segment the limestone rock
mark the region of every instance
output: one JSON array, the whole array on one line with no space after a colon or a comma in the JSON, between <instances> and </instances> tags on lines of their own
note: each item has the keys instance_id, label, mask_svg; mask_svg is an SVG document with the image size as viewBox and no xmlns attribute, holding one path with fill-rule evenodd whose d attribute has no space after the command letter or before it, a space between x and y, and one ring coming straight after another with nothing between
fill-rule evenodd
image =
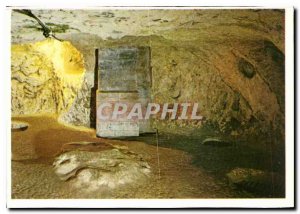
<instances>
[{"instance_id":1,"label":"limestone rock","mask_svg":"<svg viewBox=\"0 0 300 214\"><path fill-rule=\"evenodd\" d=\"M226 175L230 184L234 187L242 189L251 192L259 193L263 196L283 197L283 195L281 195L284 191L284 187L285 185L283 176L277 173L264 171L262 170L247 168L236 168L227 173Z\"/></svg>"},{"instance_id":2,"label":"limestone rock","mask_svg":"<svg viewBox=\"0 0 300 214\"><path fill-rule=\"evenodd\" d=\"M17 121L12 121L11 124L11 130L14 131L24 131L28 128L29 124L25 122Z\"/></svg>"},{"instance_id":3,"label":"limestone rock","mask_svg":"<svg viewBox=\"0 0 300 214\"><path fill-rule=\"evenodd\" d=\"M215 138L211 137L213 138L206 138L206 139L202 141L202 145L211 146L220 147L227 146L231 146L234 144L230 142L219 138Z\"/></svg>"},{"instance_id":4,"label":"limestone rock","mask_svg":"<svg viewBox=\"0 0 300 214\"><path fill-rule=\"evenodd\" d=\"M90 72L86 72L84 76L83 82L81 87L75 95L76 96L71 106L68 110L64 112L59 115L58 121L65 124L80 126L90 127L91 125L92 120L91 115L91 111L93 108L91 104L91 100L93 95L93 93L92 89L94 85L94 74Z\"/></svg>"},{"instance_id":5,"label":"limestone rock","mask_svg":"<svg viewBox=\"0 0 300 214\"><path fill-rule=\"evenodd\" d=\"M84 71L82 55L74 48L70 42L60 42L53 39L49 39L39 42L12 46L11 70L12 74L11 80L12 84L12 115L35 114L45 114L47 113L58 114L65 111L70 108L78 89L80 88Z\"/></svg>"},{"instance_id":6,"label":"limestone rock","mask_svg":"<svg viewBox=\"0 0 300 214\"><path fill-rule=\"evenodd\" d=\"M53 72L53 66L50 61L44 58L42 54L38 52L31 49L27 46L12 46L12 64L11 68L12 74L11 78L12 88L11 96L12 112L13 115L29 114L42 113L55 113L56 111L58 101L61 97L55 91L59 87L55 76Z\"/></svg>"},{"instance_id":7,"label":"limestone rock","mask_svg":"<svg viewBox=\"0 0 300 214\"><path fill-rule=\"evenodd\" d=\"M203 46L195 46L193 42L174 42L158 36L142 37L125 37L119 40L111 41L104 41L95 35L83 34L74 34L66 38L80 50L86 62L86 71L80 84L76 89L65 87L65 91L70 93L56 93L52 96L45 94L47 110L41 110L29 111L31 108L17 107L22 103L18 93L24 93L21 84L15 84L18 88L12 90L12 104L14 109L27 109L25 113L38 112L56 112L55 107L60 105L59 121L66 124L93 127L92 123L95 119L95 99L92 92L94 81L93 62L95 64L94 47L111 47L129 44L136 46L148 45L151 39L151 61L153 85L151 91L153 102L162 103L168 102L173 103L175 98L178 103L187 101L198 102L201 113L207 120L217 124L221 131L229 133L238 129L241 134L253 120L257 126L247 134L251 134L262 127L267 127L271 121L284 137L284 86L282 66L283 61L274 61L277 55L282 60L282 54L278 48L274 47L274 43L259 40L255 41L245 42L238 40L230 48L225 44L217 44L213 41L209 41ZM250 79L245 77L239 70L238 63L241 57L255 65L255 75ZM59 81L55 81L49 88L55 88L53 84L57 85L58 91L62 91ZM60 94L70 94L72 98L63 99ZM265 60L259 60L267 54L271 55ZM36 107L42 102L36 99ZM190 123L192 127L200 123ZM221 62L224 58L228 59L225 63ZM176 61L176 66L171 62ZM241 124L247 124L243 128Z\"/></svg>"},{"instance_id":8,"label":"limestone rock","mask_svg":"<svg viewBox=\"0 0 300 214\"><path fill-rule=\"evenodd\" d=\"M111 188L115 188L124 184L129 184L141 181L147 178L150 174L150 166L140 157L138 155L127 150L120 150L116 148L102 151L85 151L75 150L64 153L58 156L53 164L56 175L62 180L67 180L73 177L72 181L75 187L80 188L85 188L88 190L94 190L105 187Z\"/></svg>"},{"instance_id":9,"label":"limestone rock","mask_svg":"<svg viewBox=\"0 0 300 214\"><path fill-rule=\"evenodd\" d=\"M236 168L228 173L227 176L229 180L230 183L234 184L238 184L244 182L250 181L254 181L254 180L262 178L264 175L265 177L265 172L261 170L251 169L240 168Z\"/></svg>"},{"instance_id":10,"label":"limestone rock","mask_svg":"<svg viewBox=\"0 0 300 214\"><path fill-rule=\"evenodd\" d=\"M180 11L170 10L163 11L153 10L150 14L146 11L113 10L93 11L50 11L38 10L34 13L46 20L51 16L52 22L69 21L70 27L64 34L57 34L58 37L70 42L83 55L86 73L93 73L95 65L95 48L105 48L125 46L149 46L151 50L152 86L151 91L152 101L159 103L190 102L199 103L201 113L206 119L205 123L212 124L222 132L229 134L233 131L237 131L242 135L252 136L262 130L270 130L270 126L274 127L272 131L283 143L284 135L285 90L284 79L285 72L284 23L284 10L184 10ZM69 87L65 87L64 92L52 94L50 88L56 91L62 91L61 87L51 73L44 72L49 81L38 80L40 86L45 81L43 95L33 98L39 89L33 81L26 85L13 83L12 97L13 112L18 114L39 112L56 113L55 106L65 110L60 113L59 120L63 123L75 125L91 126L95 109L89 93L94 81L92 74L85 74L84 79L74 90ZM25 26L32 24L25 16L12 12L12 42L19 43L36 40L41 33ZM21 73L14 77L17 70L25 71L25 76L30 74L24 66L18 69L19 63L13 62L13 81L25 81ZM29 99L35 99L37 110L27 105ZM188 126L198 127L204 124L188 120ZM172 121L155 121L171 127ZM102 12L106 13L114 13L113 17L101 16ZM176 125L181 126L185 121L175 121ZM74 16L78 18L79 22L73 23ZM53 66L45 60L45 66ZM67 94L72 95L67 99L63 99ZM113 24L114 31L110 30ZM66 100L65 105L61 100ZM128 25L133 26L129 30ZM47 97L46 101L41 97Z\"/></svg>"}]
</instances>

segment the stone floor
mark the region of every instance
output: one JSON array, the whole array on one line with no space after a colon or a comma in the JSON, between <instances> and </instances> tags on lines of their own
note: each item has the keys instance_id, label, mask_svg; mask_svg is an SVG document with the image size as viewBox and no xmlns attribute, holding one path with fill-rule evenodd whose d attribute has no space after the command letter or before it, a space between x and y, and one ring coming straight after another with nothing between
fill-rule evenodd
<instances>
[{"instance_id":1,"label":"stone floor","mask_svg":"<svg viewBox=\"0 0 300 214\"><path fill-rule=\"evenodd\" d=\"M45 116L43 117L24 117L12 118L15 120L27 122L29 126L27 130L22 132L12 132L12 198L20 198L24 199L29 198L221 198L244 197L251 197L248 195L242 195L236 192L224 183L217 180L204 170L191 164L191 156L182 151L149 145L143 142L114 140L96 138L94 130L85 128L77 129L66 127L56 122L56 117ZM125 148L142 156L145 161L151 166L151 176L144 182L125 185L114 189L104 188L100 190L92 191L85 191L72 187L72 180L64 181L60 180L55 173L52 165L55 157L62 152L63 145L75 141L87 141L103 143L103 150L111 148L109 147Z\"/></svg>"}]
</instances>

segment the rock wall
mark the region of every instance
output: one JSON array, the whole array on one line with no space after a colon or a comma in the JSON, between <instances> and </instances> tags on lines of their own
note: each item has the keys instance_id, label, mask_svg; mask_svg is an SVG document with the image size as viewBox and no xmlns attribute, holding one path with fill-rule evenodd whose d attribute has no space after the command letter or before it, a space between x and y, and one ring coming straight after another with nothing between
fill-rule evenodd
<instances>
[{"instance_id":1,"label":"rock wall","mask_svg":"<svg viewBox=\"0 0 300 214\"><path fill-rule=\"evenodd\" d=\"M82 81L82 77L84 73L84 64L82 56L69 42L60 42L53 39L49 39L35 43L16 45L12 46L11 68L12 96L11 100L12 106L12 114L15 115L49 114L59 114L68 110L72 104L75 97L81 87Z\"/></svg>"},{"instance_id":2,"label":"rock wall","mask_svg":"<svg viewBox=\"0 0 300 214\"><path fill-rule=\"evenodd\" d=\"M86 126L90 123L91 97L90 92L94 84L93 76L95 61L94 52L95 48L127 46L149 46L151 50L151 63L153 76L152 97L153 101L158 103L191 102L199 102L202 114L206 119L203 123L212 125L225 133L242 135L259 133L262 131L276 133L277 139L284 139L284 78L285 74L284 65L285 61L284 46L284 11L280 10L154 10L130 11L126 10L100 11L78 11L35 11L44 19L48 19L58 24L63 22L69 25L68 29L57 36L71 42L83 55L86 70L81 88L76 94L75 102L70 102L71 107L59 117L62 122ZM27 42L30 34L40 35L34 28L25 28L29 21L19 22L26 17L13 13L12 42ZM174 127L190 126L199 127L204 124L198 122L156 121ZM19 108L14 103L13 112ZM22 29L22 34L16 32ZM41 39L37 36L30 38Z\"/></svg>"}]
</instances>

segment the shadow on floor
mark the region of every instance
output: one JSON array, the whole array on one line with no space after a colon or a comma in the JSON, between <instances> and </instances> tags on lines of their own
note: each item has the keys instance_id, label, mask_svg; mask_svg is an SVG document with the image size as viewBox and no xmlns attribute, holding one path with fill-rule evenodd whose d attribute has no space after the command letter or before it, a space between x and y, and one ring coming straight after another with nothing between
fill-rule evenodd
<instances>
[{"instance_id":1,"label":"shadow on floor","mask_svg":"<svg viewBox=\"0 0 300 214\"><path fill-rule=\"evenodd\" d=\"M251 142L244 141L236 139L228 139L233 142L228 146L221 146L203 145L202 143L208 136L213 136L213 132L202 130L193 135L185 135L181 133L177 134L164 133L164 132L159 133L157 138L156 134L145 134L138 137L130 137L124 139L134 141L136 140L144 142L151 145L158 145L162 147L172 148L182 150L189 153L193 157L192 161L194 165L203 169L214 176L221 181L229 183L228 182L225 175L232 170L238 168L256 169L274 173L280 175L281 179L274 183L273 179L266 183L260 184L251 184L252 186L245 190L249 191L257 197L285 197L285 157L284 148L278 147L272 147L267 143L263 143L265 144L264 148L256 148L250 145ZM241 191L245 191L244 187Z\"/></svg>"}]
</instances>

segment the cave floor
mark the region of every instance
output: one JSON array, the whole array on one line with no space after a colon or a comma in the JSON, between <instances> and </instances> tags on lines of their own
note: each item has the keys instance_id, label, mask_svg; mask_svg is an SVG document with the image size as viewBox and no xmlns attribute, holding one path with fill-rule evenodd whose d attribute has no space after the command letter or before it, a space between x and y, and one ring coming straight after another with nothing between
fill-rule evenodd
<instances>
[{"instance_id":1,"label":"cave floor","mask_svg":"<svg viewBox=\"0 0 300 214\"><path fill-rule=\"evenodd\" d=\"M201 167L192 164L192 157L187 153L183 151L170 148L159 147L135 140L118 140L95 138L95 130L86 128L82 129L76 129L59 124L54 116L36 116L34 117L17 117L12 119L29 123L29 127L26 131L12 132L12 198L19 199L26 199L73 198L179 198L229 198L252 197L251 195L239 192L233 189L224 182L217 179ZM125 186L107 191L97 191L88 193L74 188L66 181L61 181L54 172L52 165L54 159L62 150L62 146L66 143L76 141L89 141L103 143L106 145L121 146L126 146L130 150L142 156L149 164L151 168L152 174L147 182L139 184ZM158 162L158 153L159 155L159 165Z\"/></svg>"}]
</instances>

